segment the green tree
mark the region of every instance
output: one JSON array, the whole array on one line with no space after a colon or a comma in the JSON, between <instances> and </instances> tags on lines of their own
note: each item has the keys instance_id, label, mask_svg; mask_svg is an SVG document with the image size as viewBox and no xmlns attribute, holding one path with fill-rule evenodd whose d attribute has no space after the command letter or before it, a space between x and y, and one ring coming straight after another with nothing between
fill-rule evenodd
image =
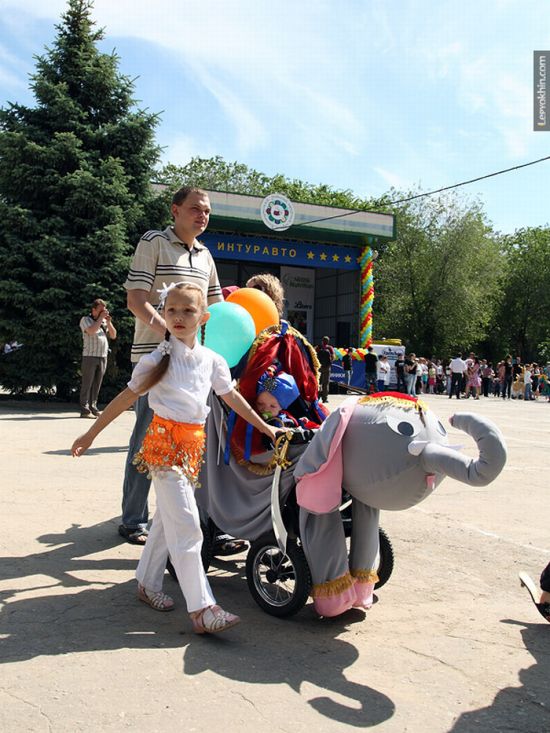
<instances>
[{"instance_id":1,"label":"green tree","mask_svg":"<svg viewBox=\"0 0 550 733\"><path fill-rule=\"evenodd\" d=\"M17 393L35 384L47 389L57 386L57 393L66 398L77 385L81 346L78 322L96 296L109 300L120 335L113 348L126 370L132 320L125 307L124 281L130 255L141 230L160 224L165 214L149 184L159 153L153 137L158 116L138 109L133 98L133 81L118 72L118 55L101 53L96 46L104 31L96 29L91 16L91 0L69 0L54 42L37 61L30 83L37 104L32 108L13 103L0 110L0 213L3 223L0 246L3 267L0 276L0 340L17 338L25 347L2 362L1 384ZM116 380L116 363L111 367Z\"/></svg>"},{"instance_id":2,"label":"green tree","mask_svg":"<svg viewBox=\"0 0 550 733\"><path fill-rule=\"evenodd\" d=\"M518 230L512 235L503 237L501 243L506 269L502 298L496 320L503 353L508 352L522 356L523 360L530 361L534 359L547 358L545 344L548 340L550 325L550 289L548 285L550 281L550 228L527 228Z\"/></svg>"},{"instance_id":3,"label":"green tree","mask_svg":"<svg viewBox=\"0 0 550 733\"><path fill-rule=\"evenodd\" d=\"M398 219L397 240L389 243L383 257L377 261L375 285L377 294L376 334L400 338L411 348L425 356L446 355L454 348L468 349L478 344L486 336L498 301L500 284L499 244L492 235L479 204L462 200L455 194L425 198L403 205L396 212Z\"/></svg>"},{"instance_id":4,"label":"green tree","mask_svg":"<svg viewBox=\"0 0 550 733\"><path fill-rule=\"evenodd\" d=\"M380 206L380 200L368 200L357 197L351 190L345 189L340 190L324 184L312 184L296 179L290 179L281 174L269 176L238 162L227 162L220 155L213 158L193 158L186 166L167 165L160 170L157 176L159 182L168 186L171 190L183 185L192 185L201 187L206 189L257 196L265 196L276 191L286 195L292 200L304 203L311 203L360 210L365 210Z\"/></svg>"}]
</instances>

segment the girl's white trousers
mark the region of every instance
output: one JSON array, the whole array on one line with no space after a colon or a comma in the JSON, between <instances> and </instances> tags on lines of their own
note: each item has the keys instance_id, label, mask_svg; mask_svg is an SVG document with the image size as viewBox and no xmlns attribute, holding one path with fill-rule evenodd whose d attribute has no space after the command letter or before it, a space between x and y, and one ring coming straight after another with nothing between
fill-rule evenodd
<instances>
[{"instance_id":1,"label":"girl's white trousers","mask_svg":"<svg viewBox=\"0 0 550 733\"><path fill-rule=\"evenodd\" d=\"M190 613L215 604L213 595L202 564L201 551L203 538L197 506L194 495L194 488L188 479L171 469L170 471L154 471L153 476L157 505L151 528L136 571L136 578L146 589L154 592L162 590L163 580L168 554L176 571L180 586Z\"/></svg>"}]
</instances>

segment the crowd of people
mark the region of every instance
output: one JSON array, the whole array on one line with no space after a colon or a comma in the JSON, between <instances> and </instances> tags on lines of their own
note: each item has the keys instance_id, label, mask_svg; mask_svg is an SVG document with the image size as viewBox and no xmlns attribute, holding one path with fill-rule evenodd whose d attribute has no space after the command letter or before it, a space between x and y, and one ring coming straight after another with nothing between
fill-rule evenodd
<instances>
[{"instance_id":1,"label":"crowd of people","mask_svg":"<svg viewBox=\"0 0 550 733\"><path fill-rule=\"evenodd\" d=\"M471 352L465 359L458 351L451 360L418 357L413 352L398 356L395 365L397 380L397 390L413 395L424 394L439 394L459 398L499 397L505 399L537 400L540 395L550 402L550 363L543 365L536 363L523 363L519 356L513 358L510 354L498 362L492 362ZM377 362L378 387L385 376L385 364L388 360L379 358ZM371 377L366 378L366 387L369 388Z\"/></svg>"}]
</instances>

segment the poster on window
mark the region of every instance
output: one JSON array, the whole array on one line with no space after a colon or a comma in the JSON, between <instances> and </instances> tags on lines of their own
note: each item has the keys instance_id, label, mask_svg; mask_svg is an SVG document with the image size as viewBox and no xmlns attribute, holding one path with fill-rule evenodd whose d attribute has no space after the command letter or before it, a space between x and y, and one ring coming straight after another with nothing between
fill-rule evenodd
<instances>
[{"instance_id":1,"label":"poster on window","mask_svg":"<svg viewBox=\"0 0 550 733\"><path fill-rule=\"evenodd\" d=\"M303 334L309 341L313 340L314 299L315 295L315 270L310 268L289 267L281 266L281 280L285 293L285 317L291 325Z\"/></svg>"}]
</instances>

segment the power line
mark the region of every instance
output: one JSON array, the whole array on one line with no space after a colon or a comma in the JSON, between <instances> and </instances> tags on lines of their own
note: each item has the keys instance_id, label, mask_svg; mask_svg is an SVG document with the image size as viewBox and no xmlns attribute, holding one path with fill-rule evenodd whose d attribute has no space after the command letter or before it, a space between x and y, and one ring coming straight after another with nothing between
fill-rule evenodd
<instances>
[{"instance_id":1,"label":"power line","mask_svg":"<svg viewBox=\"0 0 550 733\"><path fill-rule=\"evenodd\" d=\"M508 168L455 184L401 199L387 202L387 206L408 202L423 197L464 186L475 182L534 165L543 161L550 160L550 155L542 158L523 164ZM361 210L353 210L345 213L322 218L296 224L293 228L299 227L321 222L354 215L364 212Z\"/></svg>"}]
</instances>

